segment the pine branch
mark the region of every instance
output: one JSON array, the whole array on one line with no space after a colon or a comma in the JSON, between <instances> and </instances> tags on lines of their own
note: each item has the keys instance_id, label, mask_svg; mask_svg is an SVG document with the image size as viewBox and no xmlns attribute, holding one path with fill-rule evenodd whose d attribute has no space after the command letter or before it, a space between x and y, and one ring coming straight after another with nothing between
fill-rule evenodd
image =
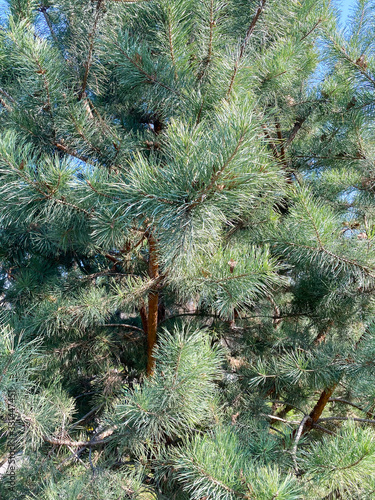
<instances>
[{"instance_id":1,"label":"pine branch","mask_svg":"<svg viewBox=\"0 0 375 500\"><path fill-rule=\"evenodd\" d=\"M352 60L347 53L344 47L343 47L336 43L336 42L332 37L328 37L340 54L355 68L375 87L375 80L366 70L364 66L356 61Z\"/></svg>"},{"instance_id":2,"label":"pine branch","mask_svg":"<svg viewBox=\"0 0 375 500\"><path fill-rule=\"evenodd\" d=\"M322 420L320 418L330 398L337 386L337 384L335 384L329 388L327 388L322 392L318 401L311 412L308 420L306 420L305 426L302 433L308 432L314 425Z\"/></svg>"},{"instance_id":3,"label":"pine branch","mask_svg":"<svg viewBox=\"0 0 375 500\"><path fill-rule=\"evenodd\" d=\"M360 22L358 26L357 33L356 32L356 37L358 37L360 33L362 26L364 18L365 12L366 3L364 2L363 1L362 8Z\"/></svg>"},{"instance_id":4,"label":"pine branch","mask_svg":"<svg viewBox=\"0 0 375 500\"><path fill-rule=\"evenodd\" d=\"M85 135L81 128L77 122L74 116L70 111L69 115L76 130L78 134L83 140L87 144L99 155L103 154L102 153L101 149L94 145L92 143Z\"/></svg>"},{"instance_id":5,"label":"pine branch","mask_svg":"<svg viewBox=\"0 0 375 500\"><path fill-rule=\"evenodd\" d=\"M13 111L12 110L12 109L1 97L0 100L0 104L9 112Z\"/></svg>"},{"instance_id":6,"label":"pine branch","mask_svg":"<svg viewBox=\"0 0 375 500\"><path fill-rule=\"evenodd\" d=\"M203 468L191 458L189 460L196 471L210 481L211 483L216 485L235 496L237 498L243 498L244 500L249 498L248 495L244 495L240 493L229 487L225 484L222 481L218 480L211 475Z\"/></svg>"},{"instance_id":7,"label":"pine branch","mask_svg":"<svg viewBox=\"0 0 375 500\"><path fill-rule=\"evenodd\" d=\"M336 402L346 404L358 409L363 412L369 417L371 417L374 415L370 412L369 412L356 404L350 401L340 398L330 398L329 402Z\"/></svg>"},{"instance_id":8,"label":"pine branch","mask_svg":"<svg viewBox=\"0 0 375 500\"><path fill-rule=\"evenodd\" d=\"M338 416L336 417L328 417L320 418L316 421L318 422L339 421L344 421L351 420L366 423L375 424L375 420L374 419L370 419L354 417L344 417Z\"/></svg>"},{"instance_id":9,"label":"pine branch","mask_svg":"<svg viewBox=\"0 0 375 500\"><path fill-rule=\"evenodd\" d=\"M70 431L77 427L78 426L88 418L97 412L103 405L101 404L92 409L71 426L69 428Z\"/></svg>"},{"instance_id":10,"label":"pine branch","mask_svg":"<svg viewBox=\"0 0 375 500\"><path fill-rule=\"evenodd\" d=\"M52 37L54 41L58 46L59 42L56 35L56 34L54 30L49 16L47 11L48 7L44 6L43 6L39 8L39 10L43 15L46 22L50 31Z\"/></svg>"},{"instance_id":11,"label":"pine branch","mask_svg":"<svg viewBox=\"0 0 375 500\"><path fill-rule=\"evenodd\" d=\"M43 199L47 199L49 198L49 194L44 192L39 186L37 182L31 179L12 163L0 152L0 157L4 162L4 163L8 165L14 173L15 173L22 179L33 189L43 196L42 201Z\"/></svg>"},{"instance_id":12,"label":"pine branch","mask_svg":"<svg viewBox=\"0 0 375 500\"><path fill-rule=\"evenodd\" d=\"M323 251L328 255L338 260L347 264L355 266L362 270L362 271L370 277L375 279L375 274L372 273L375 269L368 266L362 265L357 262L357 261L340 256L337 255L324 248L323 247Z\"/></svg>"},{"instance_id":13,"label":"pine branch","mask_svg":"<svg viewBox=\"0 0 375 500\"><path fill-rule=\"evenodd\" d=\"M345 470L353 467L357 465L365 458L370 454L366 453L363 455L357 460L353 463L347 466L341 467L335 467L332 469L332 473L334 471L341 470Z\"/></svg>"},{"instance_id":14,"label":"pine branch","mask_svg":"<svg viewBox=\"0 0 375 500\"><path fill-rule=\"evenodd\" d=\"M307 424L304 431L306 432L310 430L316 424L323 421L338 420L350 420L350 418L344 417L334 417L320 418L327 404L330 400L333 393L339 384L338 382L327 388L322 392L318 401L313 409L310 414L310 418L307 422ZM370 423L375 423L375 420L369 419L358 419L356 420ZM358 348L359 344L365 338L363 333L357 342L355 347Z\"/></svg>"},{"instance_id":15,"label":"pine branch","mask_svg":"<svg viewBox=\"0 0 375 500\"><path fill-rule=\"evenodd\" d=\"M332 257L336 260L341 263L347 264L358 268L365 274L375 279L375 274L373 274L375 269L365 265L363 265L358 262L354 260L343 257L331 252L325 248L313 247L288 241L287 244L290 246L298 248L303 248L312 251L316 251L323 252Z\"/></svg>"},{"instance_id":16,"label":"pine branch","mask_svg":"<svg viewBox=\"0 0 375 500\"><path fill-rule=\"evenodd\" d=\"M16 102L11 95L4 90L5 89L0 88L0 94L1 94L14 104L16 104Z\"/></svg>"},{"instance_id":17,"label":"pine branch","mask_svg":"<svg viewBox=\"0 0 375 500\"><path fill-rule=\"evenodd\" d=\"M86 182L89 187L97 194L100 196L102 196L109 199L113 199L113 197L99 191L94 187L88 179L86 179Z\"/></svg>"},{"instance_id":18,"label":"pine branch","mask_svg":"<svg viewBox=\"0 0 375 500\"><path fill-rule=\"evenodd\" d=\"M290 407L290 409L295 409L299 411L300 413L305 414L305 412L300 408L295 405L285 401L274 399L269 400L273 403L285 405L286 407ZM278 412L277 416L281 416L279 411L279 414Z\"/></svg>"},{"instance_id":19,"label":"pine branch","mask_svg":"<svg viewBox=\"0 0 375 500\"><path fill-rule=\"evenodd\" d=\"M315 423L313 426L313 428L321 431L322 432L332 436L338 436L338 434L319 425Z\"/></svg>"},{"instance_id":20,"label":"pine branch","mask_svg":"<svg viewBox=\"0 0 375 500\"><path fill-rule=\"evenodd\" d=\"M301 199L304 209L308 216L314 229L319 246L319 250L325 251L325 247L323 245L318 228L315 222L315 220L311 213L304 197L302 195Z\"/></svg>"},{"instance_id":21,"label":"pine branch","mask_svg":"<svg viewBox=\"0 0 375 500\"><path fill-rule=\"evenodd\" d=\"M89 469L89 466L87 466L76 452L69 446L67 446L70 452L75 456L76 460L80 462L86 469Z\"/></svg>"},{"instance_id":22,"label":"pine branch","mask_svg":"<svg viewBox=\"0 0 375 500\"><path fill-rule=\"evenodd\" d=\"M64 152L70 156L72 156L86 163L89 162L89 157L85 156L80 154L74 150L71 150L69 147L62 144L58 142L57 142L53 145L58 149Z\"/></svg>"},{"instance_id":23,"label":"pine branch","mask_svg":"<svg viewBox=\"0 0 375 500\"><path fill-rule=\"evenodd\" d=\"M89 72L91 67L95 38L99 20L101 12L101 7L104 1L105 0L97 0L95 16L92 30L88 36L90 41L88 55L85 65L84 64L85 70L82 85L78 100L80 100L84 97L86 97L86 91L88 79Z\"/></svg>"},{"instance_id":24,"label":"pine branch","mask_svg":"<svg viewBox=\"0 0 375 500\"><path fill-rule=\"evenodd\" d=\"M94 211L92 208L91 212L88 211L74 204L61 199L55 198L53 198L53 202L55 202L74 209L75 210L84 214L88 217L91 218L93 215ZM49 195L45 198L49 199L52 197Z\"/></svg>"},{"instance_id":25,"label":"pine branch","mask_svg":"<svg viewBox=\"0 0 375 500\"><path fill-rule=\"evenodd\" d=\"M53 124L53 118L51 102L50 88L49 84L48 79L45 75L46 75L46 71L42 66L38 58L36 58L36 63L38 67L38 74L41 74L42 76L46 93L47 102L45 106L44 105L45 110L47 110L51 117Z\"/></svg>"},{"instance_id":26,"label":"pine branch","mask_svg":"<svg viewBox=\"0 0 375 500\"><path fill-rule=\"evenodd\" d=\"M203 67L201 71L198 76L198 82L200 82L204 77L206 71L212 59L213 43L213 32L215 24L214 19L214 0L210 0L210 10L209 33L209 40L208 44L207 55L203 61ZM200 120L200 116L202 109L204 100L202 100L201 108L198 114L197 123L198 124Z\"/></svg>"},{"instance_id":27,"label":"pine branch","mask_svg":"<svg viewBox=\"0 0 375 500\"><path fill-rule=\"evenodd\" d=\"M233 87L234 81L238 71L240 63L244 55L249 41L252 35L258 20L260 16L264 9L267 0L261 0L260 5L257 10L255 15L249 27L245 37L241 45L239 53L237 58L235 64L228 91L227 90L226 98L228 99L231 93Z\"/></svg>"},{"instance_id":28,"label":"pine branch","mask_svg":"<svg viewBox=\"0 0 375 500\"><path fill-rule=\"evenodd\" d=\"M234 150L231 155L219 169L215 173L215 170L213 174L209 183L201 192L196 200L189 205L189 210L194 208L204 201L207 196L210 192L210 191L214 190L216 182L224 172L230 164L237 154L245 138L245 133L243 132L239 138L236 145Z\"/></svg>"},{"instance_id":29,"label":"pine branch","mask_svg":"<svg viewBox=\"0 0 375 500\"><path fill-rule=\"evenodd\" d=\"M320 105L323 100L324 103L327 99L327 97L322 100L320 99L312 101L312 106L305 112L305 116L303 117L298 117L292 129L288 135L288 139L286 141L285 146L286 148L293 142L299 131L300 130L307 119L312 113L314 109ZM332 91L329 95L329 97L333 95L335 91ZM306 101L306 103L307 103L311 101Z\"/></svg>"},{"instance_id":30,"label":"pine branch","mask_svg":"<svg viewBox=\"0 0 375 500\"><path fill-rule=\"evenodd\" d=\"M311 418L309 415L305 415L305 416L302 420L299 426L296 434L295 439L291 452L294 465L294 467L296 474L300 474L299 473L296 454L297 456L297 451L298 443L302 435L306 422Z\"/></svg>"},{"instance_id":31,"label":"pine branch","mask_svg":"<svg viewBox=\"0 0 375 500\"><path fill-rule=\"evenodd\" d=\"M168 33L168 38L169 48L172 64L174 68L175 78L177 79L176 61L175 60L174 49L172 35L172 28L170 18L171 14L171 10L168 6L168 22L167 20L168 25L167 29Z\"/></svg>"},{"instance_id":32,"label":"pine branch","mask_svg":"<svg viewBox=\"0 0 375 500\"><path fill-rule=\"evenodd\" d=\"M316 155L312 154L314 155L297 155L294 157L304 159L308 161L309 160L323 159L334 160L348 160L352 161L357 160L363 160L367 158L363 155L355 155L357 156L345 154L341 155L334 155L330 156Z\"/></svg>"},{"instance_id":33,"label":"pine branch","mask_svg":"<svg viewBox=\"0 0 375 500\"><path fill-rule=\"evenodd\" d=\"M300 40L300 42L301 42L309 36L319 25L323 20L322 18L319 18L317 22L314 25Z\"/></svg>"},{"instance_id":34,"label":"pine branch","mask_svg":"<svg viewBox=\"0 0 375 500\"><path fill-rule=\"evenodd\" d=\"M106 135L114 142L115 138L120 144L121 140L115 133L115 137L113 137L114 132L105 121L98 110L94 105L91 99L87 97L86 99L90 107L94 113L96 115L101 126L103 131L107 131L109 134ZM114 145L118 153L121 146L122 145Z\"/></svg>"},{"instance_id":35,"label":"pine branch","mask_svg":"<svg viewBox=\"0 0 375 500\"><path fill-rule=\"evenodd\" d=\"M334 323L332 319L324 328L319 331L318 336L317 334L314 340L314 345L318 346L319 345L323 342L325 342L327 335L331 329Z\"/></svg>"},{"instance_id":36,"label":"pine branch","mask_svg":"<svg viewBox=\"0 0 375 500\"><path fill-rule=\"evenodd\" d=\"M54 445L62 446L79 447L89 447L101 445L106 444L112 440L114 436L112 436L115 431L117 427L114 427L102 432L88 441L74 441L70 439L57 438L46 435L42 436L43 440L48 443Z\"/></svg>"},{"instance_id":37,"label":"pine branch","mask_svg":"<svg viewBox=\"0 0 375 500\"><path fill-rule=\"evenodd\" d=\"M101 326L106 327L114 327L127 328L138 331L144 334L145 333L143 329L135 326L134 325L119 323L110 323L108 324L104 324Z\"/></svg>"},{"instance_id":38,"label":"pine branch","mask_svg":"<svg viewBox=\"0 0 375 500\"><path fill-rule=\"evenodd\" d=\"M207 61L207 65L211 62L212 54L213 33L213 29L215 25L213 16L214 14L214 6L213 4L214 0L210 0L210 28L209 39L208 52L206 60Z\"/></svg>"},{"instance_id":39,"label":"pine branch","mask_svg":"<svg viewBox=\"0 0 375 500\"><path fill-rule=\"evenodd\" d=\"M284 144L284 140L282 134L281 127L279 121L275 119L275 126L278 139L278 142L280 146L280 156L282 163L285 169L287 166L285 154Z\"/></svg>"},{"instance_id":40,"label":"pine branch","mask_svg":"<svg viewBox=\"0 0 375 500\"><path fill-rule=\"evenodd\" d=\"M303 124L306 121L307 117L303 118L301 118L296 121L290 133L286 142L286 145L289 146L293 141L297 135Z\"/></svg>"},{"instance_id":41,"label":"pine branch","mask_svg":"<svg viewBox=\"0 0 375 500\"><path fill-rule=\"evenodd\" d=\"M278 160L279 158L279 152L276 146L269 133L265 124L263 124L261 125L265 136L269 143L271 147L274 158Z\"/></svg>"},{"instance_id":42,"label":"pine branch","mask_svg":"<svg viewBox=\"0 0 375 500\"><path fill-rule=\"evenodd\" d=\"M157 200L163 203L165 203L170 205L174 205L177 203L168 199L159 197L155 195L146 193L147 192L142 192L140 193L144 198L153 199Z\"/></svg>"},{"instance_id":43,"label":"pine branch","mask_svg":"<svg viewBox=\"0 0 375 500\"><path fill-rule=\"evenodd\" d=\"M260 415L268 418L270 418L269 419L285 423L289 425L300 425L301 422L299 421L290 421L274 415L268 414L262 414Z\"/></svg>"},{"instance_id":44,"label":"pine branch","mask_svg":"<svg viewBox=\"0 0 375 500\"><path fill-rule=\"evenodd\" d=\"M155 74L151 75L148 73L133 59L116 43L115 44L115 45L123 56L130 62L134 65L134 66L141 74L145 76L148 82L154 84L159 85L163 88L176 95L180 96L180 92L175 89L174 89L163 83L159 80Z\"/></svg>"},{"instance_id":45,"label":"pine branch","mask_svg":"<svg viewBox=\"0 0 375 500\"><path fill-rule=\"evenodd\" d=\"M89 441L74 441L70 439L58 438L53 437L45 435L41 436L44 441L54 445L76 447L88 447L95 446L108 443L112 439L111 437L117 428L116 426L113 427L101 432L95 436ZM32 426L35 426L36 422L33 418L26 415L9 400L7 396L3 395L4 400L8 406L12 408L19 416L22 420L28 423Z\"/></svg>"}]
</instances>

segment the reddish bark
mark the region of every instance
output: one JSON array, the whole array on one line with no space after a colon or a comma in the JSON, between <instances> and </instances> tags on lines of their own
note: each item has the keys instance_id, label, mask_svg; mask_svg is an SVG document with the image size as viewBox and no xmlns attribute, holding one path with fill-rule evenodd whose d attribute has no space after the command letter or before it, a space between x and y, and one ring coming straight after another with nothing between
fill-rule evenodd
<instances>
[{"instance_id":1,"label":"reddish bark","mask_svg":"<svg viewBox=\"0 0 375 500\"><path fill-rule=\"evenodd\" d=\"M323 412L333 393L337 386L335 383L332 387L324 389L324 391L322 392L318 401L309 415L309 419L306 422L303 429L303 434L311 430L320 418Z\"/></svg>"},{"instance_id":2,"label":"reddish bark","mask_svg":"<svg viewBox=\"0 0 375 500\"><path fill-rule=\"evenodd\" d=\"M153 350L155 346L157 336L158 314L159 293L156 291L150 291L148 298L147 336L147 375L150 376L153 372L155 361L153 354ZM149 268L148 272L151 279L156 279L159 275L159 265L155 238L152 235L148 236L149 248Z\"/></svg>"}]
</instances>

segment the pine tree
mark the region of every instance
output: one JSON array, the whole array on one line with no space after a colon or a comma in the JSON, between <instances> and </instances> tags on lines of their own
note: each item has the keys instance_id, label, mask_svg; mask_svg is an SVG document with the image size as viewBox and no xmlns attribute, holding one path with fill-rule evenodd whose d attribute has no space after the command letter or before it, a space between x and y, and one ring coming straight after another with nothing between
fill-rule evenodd
<instances>
[{"instance_id":1,"label":"pine tree","mask_svg":"<svg viewBox=\"0 0 375 500\"><path fill-rule=\"evenodd\" d=\"M373 499L375 488L375 326L374 322L375 256L375 146L373 130L375 71L374 35L375 7L373 0L358 0L345 31L338 28L338 14L328 0L10 0L0 31L0 238L1 334L0 339L1 499L126 499L222 500Z\"/></svg>"}]
</instances>

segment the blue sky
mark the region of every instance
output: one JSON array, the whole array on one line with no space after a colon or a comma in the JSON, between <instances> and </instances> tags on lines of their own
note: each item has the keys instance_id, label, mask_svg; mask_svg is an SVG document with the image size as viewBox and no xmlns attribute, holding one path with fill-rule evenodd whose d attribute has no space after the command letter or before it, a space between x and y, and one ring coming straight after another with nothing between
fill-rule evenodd
<instances>
[{"instance_id":1,"label":"blue sky","mask_svg":"<svg viewBox=\"0 0 375 500\"><path fill-rule=\"evenodd\" d=\"M353 0L337 0L336 3L337 6L341 12L342 23L343 22L344 23L347 18L351 8L355 3L355 1Z\"/></svg>"},{"instance_id":2,"label":"blue sky","mask_svg":"<svg viewBox=\"0 0 375 500\"><path fill-rule=\"evenodd\" d=\"M2 13L4 9L6 4L5 0L0 0L0 14Z\"/></svg>"}]
</instances>

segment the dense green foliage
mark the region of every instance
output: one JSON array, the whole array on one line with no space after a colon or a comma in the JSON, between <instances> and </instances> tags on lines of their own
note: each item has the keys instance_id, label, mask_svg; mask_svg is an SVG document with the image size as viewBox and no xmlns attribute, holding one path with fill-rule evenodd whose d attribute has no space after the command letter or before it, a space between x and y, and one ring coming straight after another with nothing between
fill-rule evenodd
<instances>
[{"instance_id":1,"label":"dense green foliage","mask_svg":"<svg viewBox=\"0 0 375 500\"><path fill-rule=\"evenodd\" d=\"M360 0L345 31L338 30L335 10L328 0L9 0L9 11L0 28L0 460L0 497L5 500L112 499L228 500L369 499L375 497L375 252L375 122L375 2ZM16 452L15 483L7 470Z\"/></svg>"}]
</instances>

